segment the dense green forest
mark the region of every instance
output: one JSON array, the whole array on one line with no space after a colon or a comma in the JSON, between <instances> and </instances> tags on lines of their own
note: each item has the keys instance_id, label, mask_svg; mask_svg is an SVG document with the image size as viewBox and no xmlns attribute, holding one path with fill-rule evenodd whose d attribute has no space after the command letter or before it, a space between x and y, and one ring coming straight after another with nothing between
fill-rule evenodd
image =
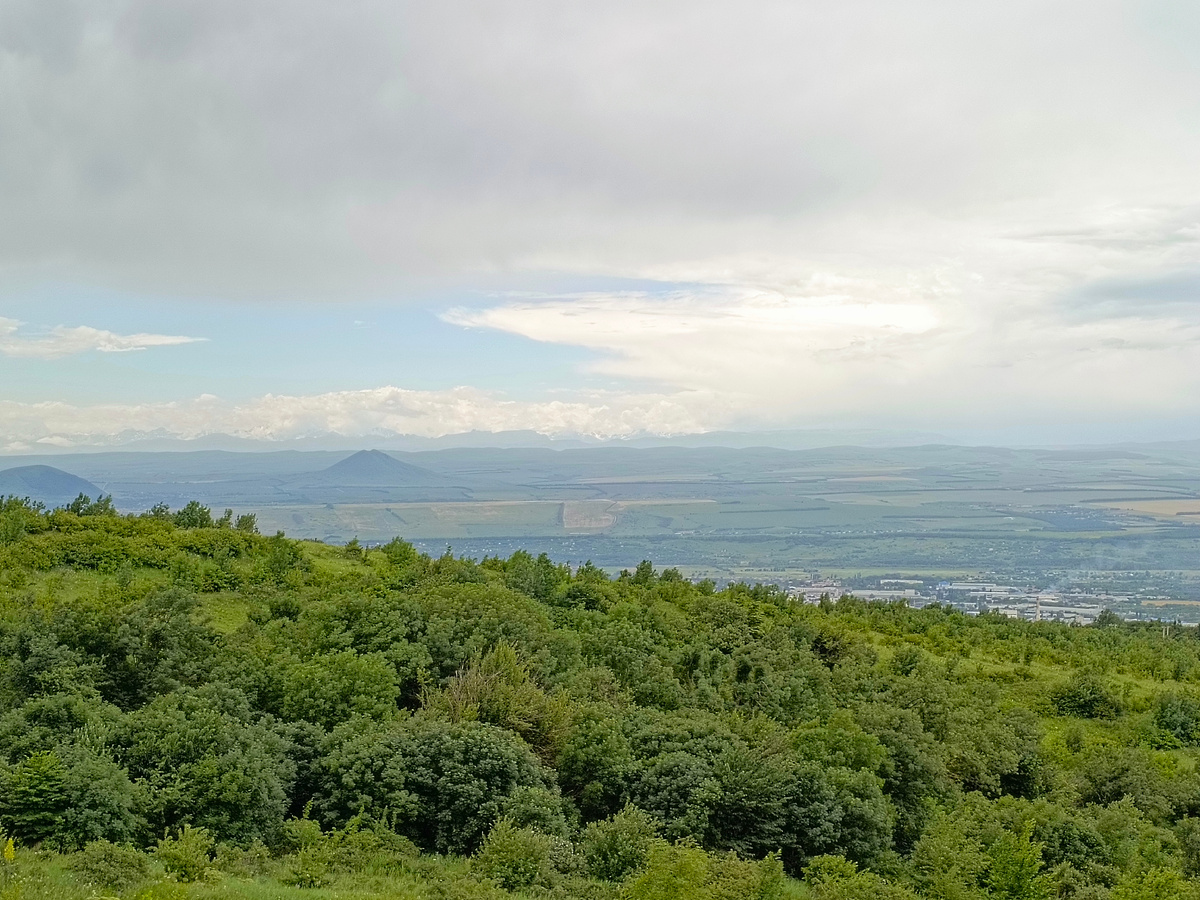
<instances>
[{"instance_id":1,"label":"dense green forest","mask_svg":"<svg viewBox=\"0 0 1200 900\"><path fill-rule=\"evenodd\" d=\"M519 552L507 559L430 558L399 539L379 548L339 547L258 535L253 516L215 516L200 504L130 516L84 498L55 511L9 497L0 513L0 900L101 897L171 900L214 898L501 898L511 896L648 900L751 898L1200 898L1200 640L1195 629L1123 623L1111 615L1086 628L861 602L849 597L804 606L769 586L694 584L645 562L613 579L589 563L575 567Z\"/></svg>"}]
</instances>

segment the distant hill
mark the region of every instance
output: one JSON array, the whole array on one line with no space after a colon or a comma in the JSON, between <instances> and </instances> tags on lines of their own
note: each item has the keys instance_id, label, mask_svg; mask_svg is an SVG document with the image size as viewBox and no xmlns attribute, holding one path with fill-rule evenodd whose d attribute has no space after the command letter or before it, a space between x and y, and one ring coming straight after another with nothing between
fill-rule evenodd
<instances>
[{"instance_id":1,"label":"distant hill","mask_svg":"<svg viewBox=\"0 0 1200 900\"><path fill-rule=\"evenodd\" d=\"M26 497L53 507L69 503L82 493L95 500L103 493L96 485L84 479L54 467L43 465L30 465L0 471L0 496L11 495Z\"/></svg>"},{"instance_id":2,"label":"distant hill","mask_svg":"<svg viewBox=\"0 0 1200 900\"><path fill-rule=\"evenodd\" d=\"M299 480L312 485L382 487L414 487L446 484L445 480L440 476L426 469L399 461L395 457L378 450L362 450L320 471L303 476Z\"/></svg>"},{"instance_id":3,"label":"distant hill","mask_svg":"<svg viewBox=\"0 0 1200 900\"><path fill-rule=\"evenodd\" d=\"M436 501L466 499L466 492L443 476L424 468L403 462L379 450L364 450L353 454L320 471L299 475L283 483L280 489L298 500L326 503L401 502L408 500Z\"/></svg>"}]
</instances>

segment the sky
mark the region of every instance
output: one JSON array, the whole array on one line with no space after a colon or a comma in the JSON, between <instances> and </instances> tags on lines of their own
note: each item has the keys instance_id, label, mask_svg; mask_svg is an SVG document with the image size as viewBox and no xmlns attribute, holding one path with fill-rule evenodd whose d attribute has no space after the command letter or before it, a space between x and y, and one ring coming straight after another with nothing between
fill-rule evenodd
<instances>
[{"instance_id":1,"label":"sky","mask_svg":"<svg viewBox=\"0 0 1200 900\"><path fill-rule=\"evenodd\" d=\"M932 432L957 440L1026 443L1200 438L1200 11L1196 2L765 2L532 2L357 0L0 0L0 452L121 445L147 435L192 440L223 433L273 444L328 434L354 438L514 430L608 439L725 430L868 429Z\"/></svg>"}]
</instances>

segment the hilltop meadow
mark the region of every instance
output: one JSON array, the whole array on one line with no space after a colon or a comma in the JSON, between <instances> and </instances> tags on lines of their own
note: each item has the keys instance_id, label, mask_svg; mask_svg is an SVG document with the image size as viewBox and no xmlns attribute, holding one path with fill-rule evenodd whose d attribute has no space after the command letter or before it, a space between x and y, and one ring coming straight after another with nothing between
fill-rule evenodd
<instances>
[{"instance_id":1,"label":"hilltop meadow","mask_svg":"<svg viewBox=\"0 0 1200 900\"><path fill-rule=\"evenodd\" d=\"M0 512L0 900L167 900L510 897L651 900L986 898L1200 898L1200 637L1193 627L1124 623L1111 613L1085 628L834 598L800 605L774 587L692 581L645 560L614 578L590 563L573 567L523 552L479 559L423 554L401 538L371 549L259 535L254 515L215 515L200 503L128 516L84 497L56 510L8 497Z\"/></svg>"}]
</instances>

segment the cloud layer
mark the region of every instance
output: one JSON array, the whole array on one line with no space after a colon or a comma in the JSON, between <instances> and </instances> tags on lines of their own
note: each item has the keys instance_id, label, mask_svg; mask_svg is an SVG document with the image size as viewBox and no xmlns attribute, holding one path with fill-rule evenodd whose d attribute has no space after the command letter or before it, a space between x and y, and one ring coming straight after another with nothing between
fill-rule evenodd
<instances>
[{"instance_id":1,"label":"cloud layer","mask_svg":"<svg viewBox=\"0 0 1200 900\"><path fill-rule=\"evenodd\" d=\"M993 267L946 266L935 269L848 277L831 273L758 279L758 284L715 284L670 292L506 298L492 305L448 310L446 320L468 327L495 329L543 342L581 346L596 352L593 372L670 391L700 392L723 399L744 427L805 423L971 428L1044 423L1084 424L1109 420L1200 415L1200 308L1193 276L1123 281L1096 280L1070 291L1055 288L1056 273L1032 273L1021 281ZM1058 251L1076 257L1081 271L1096 266L1095 256L1130 257L1128 252L1075 247ZM1009 258L1023 257L1032 271L1043 248L1023 238L1004 249Z\"/></svg>"},{"instance_id":2,"label":"cloud layer","mask_svg":"<svg viewBox=\"0 0 1200 900\"><path fill-rule=\"evenodd\" d=\"M315 0L180 0L7 0L0 8L0 188L7 200L0 243L8 266L49 265L167 291L219 289L240 293L374 290L419 274L461 279L469 273L546 267L633 274L754 251L790 261L836 256L855 266L885 256L922 266L958 255L957 235L1059 227L1080 235L1102 225L1103 215L1200 200L1194 98L1200 88L1200 17L1188 3L1016 2L994 9L944 0L799 3L788 1L561 4L545 0L428 4L357 0L333 7Z\"/></svg>"},{"instance_id":3,"label":"cloud layer","mask_svg":"<svg viewBox=\"0 0 1200 900\"><path fill-rule=\"evenodd\" d=\"M662 431L724 424L1019 423L1200 415L1200 250L1200 11L1182 0L967 4L954 0L810 2L778 0L573 4L534 0L440 3L292 0L0 0L0 299L45 280L103 286L182 306L207 299L293 302L282 315L304 316L303 300L332 304L488 293L492 302L450 302L446 322L591 351L587 375L611 390L509 402L501 382L476 384L468 415L444 390L422 416L392 414L377 388L261 400L271 434L326 422L449 433L466 421L622 434L627 422ZM239 407L186 400L159 408L122 395L111 409L114 418L191 432L254 429ZM82 349L121 350L191 339L63 328L29 339L1 320L0 353L49 357ZM89 406L57 406L8 412L55 434L90 420ZM588 286L607 278L631 287L598 291ZM568 288L540 294L549 278Z\"/></svg>"},{"instance_id":4,"label":"cloud layer","mask_svg":"<svg viewBox=\"0 0 1200 900\"><path fill-rule=\"evenodd\" d=\"M0 317L0 353L12 357L51 360L74 354L91 351L108 352L125 352L145 350L151 347L172 346L203 341L204 338L146 333L120 334L87 326L66 327L60 326L51 329L48 334L32 337L19 334L21 323L13 319Z\"/></svg>"},{"instance_id":5,"label":"cloud layer","mask_svg":"<svg viewBox=\"0 0 1200 900\"><path fill-rule=\"evenodd\" d=\"M467 387L443 391L419 391L390 387L302 396L268 395L237 405L210 395L173 403L78 406L59 402L24 403L0 400L0 431L7 443L0 450L25 451L38 444L63 447L119 444L138 437L155 436L189 439L220 434L266 442L329 435L349 436L412 435L431 437L475 431L489 432L530 430L549 435L585 435L600 438L627 437L644 434L682 434L708 430L720 424L723 411L701 396L595 394L569 400L521 401Z\"/></svg>"}]
</instances>

